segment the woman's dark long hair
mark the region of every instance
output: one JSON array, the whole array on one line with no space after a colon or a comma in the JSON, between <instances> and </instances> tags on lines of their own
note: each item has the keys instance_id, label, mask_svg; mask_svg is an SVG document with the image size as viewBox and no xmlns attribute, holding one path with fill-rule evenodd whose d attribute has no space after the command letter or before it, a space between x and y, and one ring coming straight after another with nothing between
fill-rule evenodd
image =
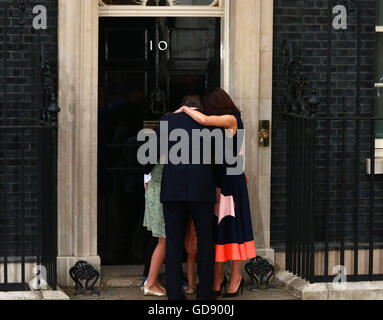
<instances>
[{"instance_id":1,"label":"woman's dark long hair","mask_svg":"<svg viewBox=\"0 0 383 320\"><path fill-rule=\"evenodd\" d=\"M223 89L219 88L214 88L206 90L203 99L203 109L205 114L210 116L213 115L221 116L222 115L236 115L240 116L241 112L238 108L234 103L231 98Z\"/></svg>"}]
</instances>

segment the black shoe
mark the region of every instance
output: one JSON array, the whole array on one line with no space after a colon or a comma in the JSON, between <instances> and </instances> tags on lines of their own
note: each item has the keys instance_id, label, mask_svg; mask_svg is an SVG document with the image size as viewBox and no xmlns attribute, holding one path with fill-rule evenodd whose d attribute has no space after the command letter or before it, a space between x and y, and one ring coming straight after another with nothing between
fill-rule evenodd
<instances>
[{"instance_id":1,"label":"black shoe","mask_svg":"<svg viewBox=\"0 0 383 320\"><path fill-rule=\"evenodd\" d=\"M241 294L243 294L243 290L245 282L243 278L242 279L238 289L235 293L225 293L227 294L223 295L223 298L230 298L237 297L239 295L239 291L241 291Z\"/></svg>"},{"instance_id":2,"label":"black shoe","mask_svg":"<svg viewBox=\"0 0 383 320\"><path fill-rule=\"evenodd\" d=\"M224 278L224 279L222 283L219 291L213 291L213 294L217 295L215 296L217 297L221 296L222 290L224 287L225 289L225 295L226 293L227 279L225 275Z\"/></svg>"}]
</instances>

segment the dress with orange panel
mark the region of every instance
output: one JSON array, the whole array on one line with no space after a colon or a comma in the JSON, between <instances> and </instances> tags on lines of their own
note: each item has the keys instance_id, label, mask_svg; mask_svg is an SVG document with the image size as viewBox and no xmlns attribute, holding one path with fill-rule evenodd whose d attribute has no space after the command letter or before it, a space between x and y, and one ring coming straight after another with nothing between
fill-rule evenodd
<instances>
[{"instance_id":1,"label":"dress with orange panel","mask_svg":"<svg viewBox=\"0 0 383 320\"><path fill-rule=\"evenodd\" d=\"M232 175L227 172L230 167L236 167L236 164L232 165L226 164L215 164L215 172L217 187L217 203L215 207L215 213L217 225L216 234L216 262L223 262L236 260L243 261L256 257L256 252L251 217L248 192L245 174L236 175ZM243 148L243 135L238 134L244 127L240 116L236 116L239 130L233 138L233 150L232 155L242 160L244 155Z\"/></svg>"}]
</instances>

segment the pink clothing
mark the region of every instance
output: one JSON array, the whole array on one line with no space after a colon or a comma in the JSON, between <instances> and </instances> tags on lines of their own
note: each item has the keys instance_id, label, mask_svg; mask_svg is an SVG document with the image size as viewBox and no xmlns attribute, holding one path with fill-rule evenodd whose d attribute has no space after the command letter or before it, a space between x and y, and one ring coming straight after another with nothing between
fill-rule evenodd
<instances>
[{"instance_id":1,"label":"pink clothing","mask_svg":"<svg viewBox=\"0 0 383 320\"><path fill-rule=\"evenodd\" d=\"M215 206L215 214L218 218L218 225L226 216L230 216L235 217L235 204L233 196L225 196L221 193L221 189L217 187L217 203Z\"/></svg>"}]
</instances>

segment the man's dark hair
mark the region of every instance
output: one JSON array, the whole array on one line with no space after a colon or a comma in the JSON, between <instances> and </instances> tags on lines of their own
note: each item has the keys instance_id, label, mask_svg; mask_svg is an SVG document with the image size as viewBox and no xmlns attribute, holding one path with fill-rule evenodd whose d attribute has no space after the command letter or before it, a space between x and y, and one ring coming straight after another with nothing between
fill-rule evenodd
<instances>
[{"instance_id":1,"label":"man's dark hair","mask_svg":"<svg viewBox=\"0 0 383 320\"><path fill-rule=\"evenodd\" d=\"M189 96L185 96L182 100L181 105L184 106L197 108L201 108L202 106L202 104L201 97L197 95L187 95Z\"/></svg>"}]
</instances>

